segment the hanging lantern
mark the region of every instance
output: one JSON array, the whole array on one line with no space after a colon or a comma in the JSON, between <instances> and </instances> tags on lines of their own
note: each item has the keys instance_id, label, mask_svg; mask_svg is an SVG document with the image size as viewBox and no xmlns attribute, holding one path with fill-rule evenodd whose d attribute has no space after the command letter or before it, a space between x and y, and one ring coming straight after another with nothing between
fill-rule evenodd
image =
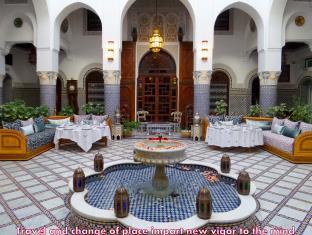
<instances>
[{"instance_id":1,"label":"hanging lantern","mask_svg":"<svg viewBox=\"0 0 312 235\"><path fill-rule=\"evenodd\" d=\"M201 188L198 193L196 200L196 209L198 217L202 219L209 219L211 218L212 210L212 199L210 191L206 188Z\"/></svg>"},{"instance_id":2,"label":"hanging lantern","mask_svg":"<svg viewBox=\"0 0 312 235\"><path fill-rule=\"evenodd\" d=\"M74 171L73 180L73 186L74 192L80 192L84 191L85 185L85 175L82 169L80 167L78 168Z\"/></svg>"},{"instance_id":3,"label":"hanging lantern","mask_svg":"<svg viewBox=\"0 0 312 235\"><path fill-rule=\"evenodd\" d=\"M250 191L250 177L248 173L244 170L240 172L238 177L237 180L237 190L239 194L244 195L249 195Z\"/></svg>"},{"instance_id":4,"label":"hanging lantern","mask_svg":"<svg viewBox=\"0 0 312 235\"><path fill-rule=\"evenodd\" d=\"M116 190L114 198L114 206L115 216L118 218L123 218L128 216L129 212L129 205L130 205L128 192L126 188L122 187L120 187Z\"/></svg>"},{"instance_id":5,"label":"hanging lantern","mask_svg":"<svg viewBox=\"0 0 312 235\"><path fill-rule=\"evenodd\" d=\"M97 153L94 158L94 171L97 172L102 172L104 167L104 164L103 155L99 153Z\"/></svg>"},{"instance_id":6,"label":"hanging lantern","mask_svg":"<svg viewBox=\"0 0 312 235\"><path fill-rule=\"evenodd\" d=\"M224 154L221 159L221 172L224 173L228 173L230 172L231 162L230 157L226 154Z\"/></svg>"},{"instance_id":7,"label":"hanging lantern","mask_svg":"<svg viewBox=\"0 0 312 235\"><path fill-rule=\"evenodd\" d=\"M163 38L160 34L160 33L159 29L155 29L154 28L153 33L149 40L149 46L152 52L156 53L160 51L163 46Z\"/></svg>"}]
</instances>

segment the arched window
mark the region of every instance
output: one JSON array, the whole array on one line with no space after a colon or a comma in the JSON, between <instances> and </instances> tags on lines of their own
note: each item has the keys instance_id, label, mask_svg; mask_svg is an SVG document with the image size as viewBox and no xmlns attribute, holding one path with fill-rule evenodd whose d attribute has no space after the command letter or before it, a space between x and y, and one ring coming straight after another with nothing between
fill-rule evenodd
<instances>
[{"instance_id":1,"label":"arched window","mask_svg":"<svg viewBox=\"0 0 312 235\"><path fill-rule=\"evenodd\" d=\"M301 80L299 87L299 96L301 100L303 103L312 105L312 77L307 77Z\"/></svg>"},{"instance_id":2,"label":"arched window","mask_svg":"<svg viewBox=\"0 0 312 235\"><path fill-rule=\"evenodd\" d=\"M87 76L85 80L86 94L86 103L91 103L89 102L103 104L104 106L104 85L103 72L101 71L91 71Z\"/></svg>"},{"instance_id":3,"label":"arched window","mask_svg":"<svg viewBox=\"0 0 312 235\"><path fill-rule=\"evenodd\" d=\"M216 105L216 101L218 101L222 99L229 105L229 84L230 80L226 73L222 71L214 71L212 75L210 89L210 113L214 113L215 111Z\"/></svg>"}]
</instances>

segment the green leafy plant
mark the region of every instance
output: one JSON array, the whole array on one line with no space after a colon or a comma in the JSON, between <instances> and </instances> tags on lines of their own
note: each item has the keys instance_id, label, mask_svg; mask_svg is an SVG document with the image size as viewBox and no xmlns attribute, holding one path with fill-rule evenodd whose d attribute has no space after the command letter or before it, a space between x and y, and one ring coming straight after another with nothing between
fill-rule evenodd
<instances>
[{"instance_id":1,"label":"green leafy plant","mask_svg":"<svg viewBox=\"0 0 312 235\"><path fill-rule=\"evenodd\" d=\"M101 104L88 103L84 105L83 105L82 109L86 114L103 115L105 114L104 106Z\"/></svg>"},{"instance_id":2,"label":"green leafy plant","mask_svg":"<svg viewBox=\"0 0 312 235\"><path fill-rule=\"evenodd\" d=\"M301 121L309 123L312 123L312 115L311 106L308 104L302 104L302 101L301 103L300 99L295 98L293 102L293 105L291 109L290 110L290 114L289 119L293 121Z\"/></svg>"},{"instance_id":3,"label":"green leafy plant","mask_svg":"<svg viewBox=\"0 0 312 235\"><path fill-rule=\"evenodd\" d=\"M289 116L289 109L288 109L286 104L285 103L281 103L280 105L272 107L269 108L267 112L267 115L270 117L285 118Z\"/></svg>"},{"instance_id":4,"label":"green leafy plant","mask_svg":"<svg viewBox=\"0 0 312 235\"><path fill-rule=\"evenodd\" d=\"M261 108L259 104L255 104L257 105L251 105L249 109L248 116L254 117L258 117L260 116L262 112Z\"/></svg>"},{"instance_id":5,"label":"green leafy plant","mask_svg":"<svg viewBox=\"0 0 312 235\"><path fill-rule=\"evenodd\" d=\"M48 116L48 107L45 106L35 107L26 106L25 102L21 100L16 100L4 104L0 106L0 119L1 121L12 122L16 120L26 120L32 117L47 116Z\"/></svg>"},{"instance_id":6,"label":"green leafy plant","mask_svg":"<svg viewBox=\"0 0 312 235\"><path fill-rule=\"evenodd\" d=\"M123 134L125 137L130 136L132 136L132 133L133 129L137 129L139 127L140 123L141 122L135 121L127 121L123 123Z\"/></svg>"},{"instance_id":7,"label":"green leafy plant","mask_svg":"<svg viewBox=\"0 0 312 235\"><path fill-rule=\"evenodd\" d=\"M63 107L59 114L59 115L64 116L71 116L75 113L74 112L71 106L69 105L67 105Z\"/></svg>"},{"instance_id":8,"label":"green leafy plant","mask_svg":"<svg viewBox=\"0 0 312 235\"><path fill-rule=\"evenodd\" d=\"M227 111L228 104L222 99L218 101L216 101L216 106L215 111L216 115L224 115L228 112Z\"/></svg>"}]
</instances>

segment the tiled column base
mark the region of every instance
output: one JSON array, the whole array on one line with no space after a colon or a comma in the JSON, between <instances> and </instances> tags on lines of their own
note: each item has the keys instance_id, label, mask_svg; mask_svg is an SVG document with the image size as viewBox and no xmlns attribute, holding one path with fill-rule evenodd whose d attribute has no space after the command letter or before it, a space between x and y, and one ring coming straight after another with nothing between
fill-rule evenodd
<instances>
[{"instance_id":1,"label":"tiled column base","mask_svg":"<svg viewBox=\"0 0 312 235\"><path fill-rule=\"evenodd\" d=\"M120 103L120 85L105 84L104 86L105 102L105 110L106 114L110 116L110 117L114 117L116 109L119 107Z\"/></svg>"},{"instance_id":2,"label":"tiled column base","mask_svg":"<svg viewBox=\"0 0 312 235\"><path fill-rule=\"evenodd\" d=\"M260 86L260 105L262 109L263 114L266 114L267 110L271 107L276 105L277 101L277 86L275 85L268 85L264 86Z\"/></svg>"},{"instance_id":3,"label":"tiled column base","mask_svg":"<svg viewBox=\"0 0 312 235\"><path fill-rule=\"evenodd\" d=\"M56 86L54 85L40 85L40 102L42 106L45 105L49 108L49 113L52 114L54 113L56 106Z\"/></svg>"},{"instance_id":4,"label":"tiled column base","mask_svg":"<svg viewBox=\"0 0 312 235\"><path fill-rule=\"evenodd\" d=\"M208 115L209 113L210 99L209 101L210 88L210 84L195 84L194 87L194 114L197 113L198 113L202 116L204 115Z\"/></svg>"},{"instance_id":5,"label":"tiled column base","mask_svg":"<svg viewBox=\"0 0 312 235\"><path fill-rule=\"evenodd\" d=\"M56 106L56 80L58 75L56 72L48 71L50 72L43 71L45 72L38 72L38 76L40 81L40 103L43 107L44 105L49 108L49 112L50 114L54 114Z\"/></svg>"}]
</instances>

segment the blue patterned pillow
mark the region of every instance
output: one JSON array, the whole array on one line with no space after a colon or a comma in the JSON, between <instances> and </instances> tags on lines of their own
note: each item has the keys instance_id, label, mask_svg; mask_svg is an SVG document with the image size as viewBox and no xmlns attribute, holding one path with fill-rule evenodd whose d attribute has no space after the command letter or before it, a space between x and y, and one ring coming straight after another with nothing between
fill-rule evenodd
<instances>
[{"instance_id":1,"label":"blue patterned pillow","mask_svg":"<svg viewBox=\"0 0 312 235\"><path fill-rule=\"evenodd\" d=\"M9 129L21 131L22 124L20 120L17 120L13 122L3 122L3 128L5 129Z\"/></svg>"},{"instance_id":2,"label":"blue patterned pillow","mask_svg":"<svg viewBox=\"0 0 312 235\"><path fill-rule=\"evenodd\" d=\"M215 124L216 122L225 121L224 116L220 115L221 116L208 115L208 119L209 123Z\"/></svg>"},{"instance_id":3,"label":"blue patterned pillow","mask_svg":"<svg viewBox=\"0 0 312 235\"><path fill-rule=\"evenodd\" d=\"M233 124L236 125L240 124L242 120L242 116L226 116L225 119L225 121L233 121Z\"/></svg>"},{"instance_id":4,"label":"blue patterned pillow","mask_svg":"<svg viewBox=\"0 0 312 235\"><path fill-rule=\"evenodd\" d=\"M35 132L38 133L36 132L41 132L45 130L45 121L43 116L41 116L34 119L34 124Z\"/></svg>"}]
</instances>

